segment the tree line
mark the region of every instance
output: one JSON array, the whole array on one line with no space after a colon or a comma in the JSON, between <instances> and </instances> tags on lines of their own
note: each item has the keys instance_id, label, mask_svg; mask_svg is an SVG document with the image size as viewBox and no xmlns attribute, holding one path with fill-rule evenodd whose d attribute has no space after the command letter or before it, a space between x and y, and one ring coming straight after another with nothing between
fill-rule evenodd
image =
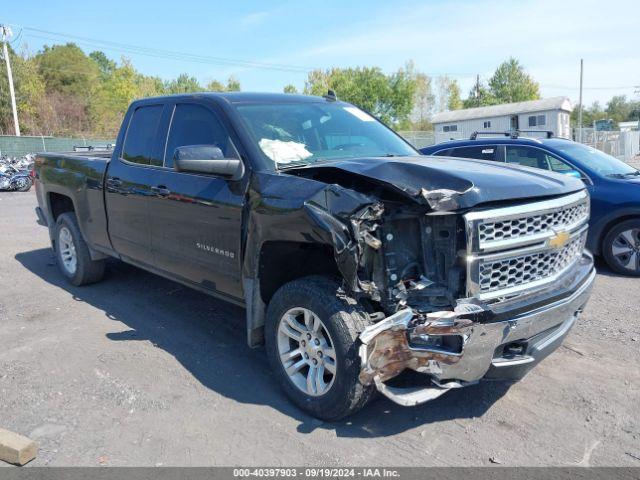
<instances>
[{"instance_id":1,"label":"tree line","mask_svg":"<svg viewBox=\"0 0 640 480\"><path fill-rule=\"evenodd\" d=\"M215 79L203 86L194 76L184 73L171 80L145 75L135 69L131 61L124 57L118 62L111 59L102 51L94 51L88 54L75 44L46 46L34 55L23 52L19 54L10 48L9 53L12 64L20 124L23 134L69 136L77 135L115 137L124 114L131 100L152 96L203 91L241 91L241 83L233 75L223 83ZM301 94L324 95L330 88L341 98L370 112L394 128L406 130L431 130L430 118L436 112L536 99L540 98L539 84L527 73L523 65L513 57L500 64L486 83L478 79L463 100L458 80L445 76L432 77L419 71L410 60L390 75L378 67L360 67L317 69L309 72ZM629 101L623 96L614 98L603 108L597 102L584 110L584 122L587 126L593 119L610 118L617 122L639 117L640 102ZM3 67L0 76L0 134L14 134L6 72ZM300 93L293 84L283 87L284 93Z\"/></svg>"},{"instance_id":2,"label":"tree line","mask_svg":"<svg viewBox=\"0 0 640 480\"><path fill-rule=\"evenodd\" d=\"M98 50L86 55L83 50L73 43L62 45L46 46L35 55L18 54L10 48L9 54L12 66L17 106L22 134L69 136L77 135L115 137L127 108L132 100L145 97L201 91L238 91L241 87L236 77L229 77L225 83L214 80L202 86L195 77L183 73L173 80L164 81L158 77L145 75L137 71L129 59L123 57L118 64ZM0 76L0 134L14 134L7 75L3 67Z\"/></svg>"}]
</instances>

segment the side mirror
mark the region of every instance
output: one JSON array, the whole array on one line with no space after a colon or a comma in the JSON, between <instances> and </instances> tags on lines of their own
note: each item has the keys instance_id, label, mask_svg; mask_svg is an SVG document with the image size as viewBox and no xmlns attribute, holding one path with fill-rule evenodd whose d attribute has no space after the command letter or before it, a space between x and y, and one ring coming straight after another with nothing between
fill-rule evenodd
<instances>
[{"instance_id":1,"label":"side mirror","mask_svg":"<svg viewBox=\"0 0 640 480\"><path fill-rule=\"evenodd\" d=\"M179 172L187 172L211 174L229 177L234 180L241 178L244 173L244 167L241 160L232 158L226 159L221 149L213 145L193 145L175 148L173 159L174 169Z\"/></svg>"}]
</instances>

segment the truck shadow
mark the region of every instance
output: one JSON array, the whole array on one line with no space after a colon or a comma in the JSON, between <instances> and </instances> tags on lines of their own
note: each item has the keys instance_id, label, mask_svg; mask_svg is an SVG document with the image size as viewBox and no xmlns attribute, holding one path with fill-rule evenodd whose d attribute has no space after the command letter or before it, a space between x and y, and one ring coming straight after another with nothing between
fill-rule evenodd
<instances>
[{"instance_id":1,"label":"truck shadow","mask_svg":"<svg viewBox=\"0 0 640 480\"><path fill-rule=\"evenodd\" d=\"M66 283L55 264L55 259L50 249L39 249L18 254L14 257L27 269L48 283L65 290L78 302L85 302L104 312L109 319L114 321L114 329L127 325L121 331L107 334L108 339L118 342L148 341L170 354L204 386L226 397L242 403L267 405L299 421L297 430L302 433L309 433L318 428L334 430L339 437L373 437L393 435L422 425L456 419L481 417L509 389L507 384L485 383L450 392L427 404L411 408L401 407L384 398L377 399L360 412L345 420L333 423L322 422L301 412L288 401L272 376L263 349L250 349L246 344L244 317L244 310L196 291L129 265L115 261L109 262L106 280L99 284L77 288Z\"/></svg>"}]
</instances>

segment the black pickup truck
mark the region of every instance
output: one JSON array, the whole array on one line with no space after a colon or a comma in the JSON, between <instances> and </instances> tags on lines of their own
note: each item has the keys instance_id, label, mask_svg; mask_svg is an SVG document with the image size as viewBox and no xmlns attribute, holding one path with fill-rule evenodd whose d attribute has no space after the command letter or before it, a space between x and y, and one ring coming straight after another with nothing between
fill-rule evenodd
<instances>
[{"instance_id":1,"label":"black pickup truck","mask_svg":"<svg viewBox=\"0 0 640 480\"><path fill-rule=\"evenodd\" d=\"M39 222L47 226L62 274L76 287L101 280L107 257L114 257L246 308L247 341L252 347L265 343L267 356L287 395L301 408L322 419L339 419L362 407L376 390L402 405L417 405L450 390L486 379L517 380L561 343L587 301L595 273L591 255L584 250L590 201L580 180L523 167L461 159L422 156L399 136L364 111L334 98L276 94L206 93L135 100L126 114L112 154L39 154L36 161Z\"/></svg>"}]
</instances>

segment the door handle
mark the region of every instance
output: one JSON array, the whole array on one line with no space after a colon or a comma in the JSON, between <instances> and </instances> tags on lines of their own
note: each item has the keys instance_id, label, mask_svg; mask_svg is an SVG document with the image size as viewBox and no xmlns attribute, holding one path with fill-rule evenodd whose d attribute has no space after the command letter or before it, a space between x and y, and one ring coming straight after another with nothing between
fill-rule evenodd
<instances>
[{"instance_id":1,"label":"door handle","mask_svg":"<svg viewBox=\"0 0 640 480\"><path fill-rule=\"evenodd\" d=\"M106 183L108 187L117 188L121 187L123 183L119 178L115 177L112 177L107 179Z\"/></svg>"},{"instance_id":2,"label":"door handle","mask_svg":"<svg viewBox=\"0 0 640 480\"><path fill-rule=\"evenodd\" d=\"M163 185L158 185L160 186L155 186L151 187L151 190L159 196L168 196L172 192Z\"/></svg>"}]
</instances>

